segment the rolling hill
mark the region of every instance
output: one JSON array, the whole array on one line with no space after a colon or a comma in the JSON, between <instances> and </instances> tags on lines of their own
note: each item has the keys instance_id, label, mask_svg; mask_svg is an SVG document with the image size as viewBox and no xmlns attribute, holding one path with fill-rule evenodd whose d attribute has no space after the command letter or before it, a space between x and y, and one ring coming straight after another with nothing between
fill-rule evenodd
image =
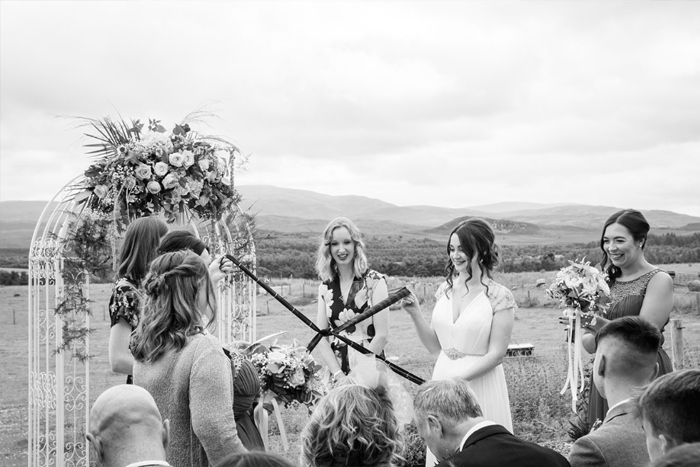
<instances>
[{"instance_id":1,"label":"rolling hill","mask_svg":"<svg viewBox=\"0 0 700 467\"><path fill-rule=\"evenodd\" d=\"M367 235L406 235L410 237L444 239L444 235L462 218L476 216L489 219L495 227L501 243L527 244L588 242L599 237L601 227L610 214L621 208L572 204L543 204L523 202L511 202L461 208L448 208L432 206L399 206L376 199L360 196L332 196L305 190L290 189L264 185L246 185L237 187L243 198L241 207L256 215L257 229L285 234L319 235L330 219L339 216L352 218ZM37 219L47 203L36 201L0 201L0 248L28 248ZM659 210L643 210L655 233L675 232L681 234L700 231L700 217Z\"/></svg>"}]
</instances>

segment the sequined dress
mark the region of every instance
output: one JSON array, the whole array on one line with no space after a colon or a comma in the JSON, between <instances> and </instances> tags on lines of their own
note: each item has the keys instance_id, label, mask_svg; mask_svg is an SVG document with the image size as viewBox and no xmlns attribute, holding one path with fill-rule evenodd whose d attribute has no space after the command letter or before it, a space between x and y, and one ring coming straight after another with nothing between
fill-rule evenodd
<instances>
[{"instance_id":1,"label":"sequined dress","mask_svg":"<svg viewBox=\"0 0 700 467\"><path fill-rule=\"evenodd\" d=\"M662 270L658 268L630 281L616 281L611 287L611 304L605 317L611 320L626 316L638 316L641 310L649 281ZM608 403L600 394L594 384L591 384L588 417L589 422L593 423L597 420L603 420L608 410ZM657 377L672 371L672 364L668 354L660 348L657 360L659 367L659 371Z\"/></svg>"}]
</instances>

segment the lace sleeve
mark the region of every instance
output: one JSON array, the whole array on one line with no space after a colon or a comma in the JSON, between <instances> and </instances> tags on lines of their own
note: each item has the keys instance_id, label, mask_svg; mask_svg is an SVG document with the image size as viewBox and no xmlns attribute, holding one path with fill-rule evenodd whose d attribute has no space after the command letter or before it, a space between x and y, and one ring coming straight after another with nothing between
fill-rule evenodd
<instances>
[{"instance_id":1,"label":"lace sleeve","mask_svg":"<svg viewBox=\"0 0 700 467\"><path fill-rule=\"evenodd\" d=\"M446 295L447 286L447 282L442 282L438 287L437 292L436 290L435 296L436 300L440 300L442 297Z\"/></svg>"},{"instance_id":2,"label":"lace sleeve","mask_svg":"<svg viewBox=\"0 0 700 467\"><path fill-rule=\"evenodd\" d=\"M518 306L510 290L499 284L493 284L494 291L489 296L492 308L494 314L499 311L510 309L517 310Z\"/></svg>"}]
</instances>

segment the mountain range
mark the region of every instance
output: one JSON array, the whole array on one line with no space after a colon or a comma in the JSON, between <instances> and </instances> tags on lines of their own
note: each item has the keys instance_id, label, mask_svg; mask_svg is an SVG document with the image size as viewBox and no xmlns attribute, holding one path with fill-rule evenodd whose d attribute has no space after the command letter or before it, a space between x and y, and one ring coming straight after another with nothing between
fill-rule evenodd
<instances>
[{"instance_id":1,"label":"mountain range","mask_svg":"<svg viewBox=\"0 0 700 467\"><path fill-rule=\"evenodd\" d=\"M337 216L344 216L354 220L366 235L403 235L411 237L424 237L444 240L445 235L462 219L475 216L484 218L492 223L501 243L535 244L549 242L562 243L587 242L596 240L606 219L621 207L558 203L544 204L521 202L511 202L456 208L448 208L424 205L414 206L399 206L377 199L361 196L333 196L309 191L262 185L245 185L236 187L242 196L241 208L255 215L257 229L282 234L320 234L328 221ZM0 248L28 248L36 223L48 202L39 201L0 201ZM659 210L647 210L638 206L652 226L652 233L676 232L680 234L700 230L700 217Z\"/></svg>"}]
</instances>

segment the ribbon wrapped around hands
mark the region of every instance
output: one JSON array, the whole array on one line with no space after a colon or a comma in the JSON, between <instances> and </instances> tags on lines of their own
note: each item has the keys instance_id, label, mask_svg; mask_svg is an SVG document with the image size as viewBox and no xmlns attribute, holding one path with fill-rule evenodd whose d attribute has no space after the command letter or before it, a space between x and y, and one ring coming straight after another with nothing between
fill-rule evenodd
<instances>
[{"instance_id":1,"label":"ribbon wrapped around hands","mask_svg":"<svg viewBox=\"0 0 700 467\"><path fill-rule=\"evenodd\" d=\"M232 261L236 266L265 290L274 298L316 333L307 348L310 353L322 338L332 336L340 340L356 351L365 354L371 354L385 363L388 367L399 375L416 384L420 385L424 383L423 379L392 363L382 356L374 354L363 346L340 334L343 330L370 317L410 294L409 290L404 287L370 308L355 317L336 329L321 329L311 320L298 310L268 285L261 280L232 255L227 254L226 258Z\"/></svg>"}]
</instances>

